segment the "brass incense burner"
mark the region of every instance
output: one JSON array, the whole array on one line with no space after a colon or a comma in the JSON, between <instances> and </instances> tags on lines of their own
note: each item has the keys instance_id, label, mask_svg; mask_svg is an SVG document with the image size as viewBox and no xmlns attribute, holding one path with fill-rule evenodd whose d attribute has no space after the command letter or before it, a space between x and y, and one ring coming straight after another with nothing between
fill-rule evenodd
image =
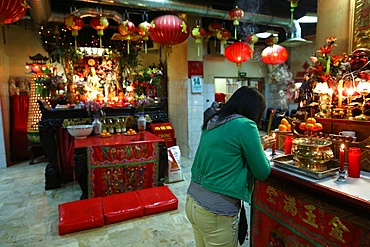
<instances>
[{"instance_id":1,"label":"brass incense burner","mask_svg":"<svg viewBox=\"0 0 370 247\"><path fill-rule=\"evenodd\" d=\"M324 139L316 138L311 138L303 137L301 138L297 138L293 139L292 144L292 149L293 159L297 162L299 167L307 170L320 172L321 171L326 171L328 167L324 164L334 158L334 154L330 147L332 142Z\"/></svg>"}]
</instances>

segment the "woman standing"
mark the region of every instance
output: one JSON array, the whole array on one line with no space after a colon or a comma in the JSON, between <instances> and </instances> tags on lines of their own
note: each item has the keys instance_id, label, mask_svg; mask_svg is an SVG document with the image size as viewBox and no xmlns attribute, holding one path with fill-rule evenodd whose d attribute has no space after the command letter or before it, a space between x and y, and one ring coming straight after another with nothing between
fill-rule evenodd
<instances>
[{"instance_id":1,"label":"woman standing","mask_svg":"<svg viewBox=\"0 0 370 247\"><path fill-rule=\"evenodd\" d=\"M257 89L248 87L240 87L232 96L222 108L209 120L203 123L201 139L194 160L192 168L191 182L189 186L186 204L186 214L193 227L196 245L198 247L204 246L209 247L214 246L233 247L238 245L238 215L242 201L250 202L253 189L254 179L265 180L270 173L270 164L263 150L268 148L276 141L272 138L267 136L261 139L259 133L257 125L260 121L266 105L264 97Z\"/></svg>"}]
</instances>

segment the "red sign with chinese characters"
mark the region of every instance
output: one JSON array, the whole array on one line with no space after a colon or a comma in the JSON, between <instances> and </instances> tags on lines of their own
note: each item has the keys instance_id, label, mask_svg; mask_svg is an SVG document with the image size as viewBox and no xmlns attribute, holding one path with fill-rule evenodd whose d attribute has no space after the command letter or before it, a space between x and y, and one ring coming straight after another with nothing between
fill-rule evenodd
<instances>
[{"instance_id":1,"label":"red sign with chinese characters","mask_svg":"<svg viewBox=\"0 0 370 247\"><path fill-rule=\"evenodd\" d=\"M251 245L258 247L271 246L368 246L370 239L370 233L365 231L362 227L330 213L318 207L298 198L284 192L263 182L256 181L253 199L253 230L251 236Z\"/></svg>"}]
</instances>

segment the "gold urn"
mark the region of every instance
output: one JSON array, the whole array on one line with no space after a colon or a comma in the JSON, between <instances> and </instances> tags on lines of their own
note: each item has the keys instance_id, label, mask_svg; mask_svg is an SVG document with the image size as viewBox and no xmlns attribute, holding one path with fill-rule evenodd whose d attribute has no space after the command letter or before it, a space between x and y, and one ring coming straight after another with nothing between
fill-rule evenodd
<instances>
[{"instance_id":1,"label":"gold urn","mask_svg":"<svg viewBox=\"0 0 370 247\"><path fill-rule=\"evenodd\" d=\"M332 142L324 139L316 138L303 137L301 138L297 138L293 139L292 144L292 149L293 159L297 162L297 166L303 169L319 172L320 171L326 171L328 167L324 164L334 158L333 150L330 147Z\"/></svg>"}]
</instances>

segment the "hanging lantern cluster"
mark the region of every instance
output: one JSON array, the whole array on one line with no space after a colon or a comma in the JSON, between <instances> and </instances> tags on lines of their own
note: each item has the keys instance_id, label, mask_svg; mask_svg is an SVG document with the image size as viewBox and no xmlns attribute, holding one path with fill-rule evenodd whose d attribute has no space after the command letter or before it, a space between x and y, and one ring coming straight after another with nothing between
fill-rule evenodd
<instances>
[{"instance_id":1,"label":"hanging lantern cluster","mask_svg":"<svg viewBox=\"0 0 370 247\"><path fill-rule=\"evenodd\" d=\"M185 41L189 36L190 32L186 22L179 17L175 15L164 15L155 18L151 23L152 27L152 32L149 36L153 41L161 45L166 46L171 46L179 44Z\"/></svg>"},{"instance_id":2,"label":"hanging lantern cluster","mask_svg":"<svg viewBox=\"0 0 370 247\"><path fill-rule=\"evenodd\" d=\"M77 49L77 41L78 31L82 29L84 25L84 22L82 18L73 14L68 16L64 19L64 23L68 30L72 31L72 36L74 37L75 43L75 49Z\"/></svg>"},{"instance_id":3,"label":"hanging lantern cluster","mask_svg":"<svg viewBox=\"0 0 370 247\"><path fill-rule=\"evenodd\" d=\"M198 56L200 56L200 46L202 43L203 38L206 36L206 30L200 26L199 20L197 20L196 25L197 26L192 29L191 35L195 40L195 42L197 45Z\"/></svg>"},{"instance_id":4,"label":"hanging lantern cluster","mask_svg":"<svg viewBox=\"0 0 370 247\"><path fill-rule=\"evenodd\" d=\"M275 36L271 36L264 41L269 45L269 46L264 49L261 54L261 58L264 63L273 65L285 63L285 62L288 58L289 52L288 54L288 50L284 47L276 44L278 42L278 38Z\"/></svg>"},{"instance_id":5,"label":"hanging lantern cluster","mask_svg":"<svg viewBox=\"0 0 370 247\"><path fill-rule=\"evenodd\" d=\"M152 31L152 25L146 21L143 22L139 24L137 29L138 33L142 38L144 41L144 49L146 54L147 52L147 42Z\"/></svg>"},{"instance_id":6,"label":"hanging lantern cluster","mask_svg":"<svg viewBox=\"0 0 370 247\"><path fill-rule=\"evenodd\" d=\"M251 52L250 45L244 42L235 42L227 47L225 50L225 57L231 62L236 63L238 69L240 69L241 65L241 63L245 62L249 60L251 56Z\"/></svg>"},{"instance_id":7,"label":"hanging lantern cluster","mask_svg":"<svg viewBox=\"0 0 370 247\"><path fill-rule=\"evenodd\" d=\"M97 35L99 36L100 40L100 48L102 48L102 37L104 34L104 30L108 28L109 24L109 22L107 18L101 15L98 16L94 17L93 17L90 22L90 24L96 31L97 29Z\"/></svg>"},{"instance_id":8,"label":"hanging lantern cluster","mask_svg":"<svg viewBox=\"0 0 370 247\"><path fill-rule=\"evenodd\" d=\"M13 23L21 19L26 13L28 6L26 2L26 0L4 0L0 1L0 24L8 24Z\"/></svg>"},{"instance_id":9,"label":"hanging lantern cluster","mask_svg":"<svg viewBox=\"0 0 370 247\"><path fill-rule=\"evenodd\" d=\"M237 27L239 24L239 20L243 18L244 16L244 11L236 6L236 7L228 12L229 19L232 20L233 20L234 30L234 38L237 39Z\"/></svg>"},{"instance_id":10,"label":"hanging lantern cluster","mask_svg":"<svg viewBox=\"0 0 370 247\"><path fill-rule=\"evenodd\" d=\"M222 30L222 25L218 22L215 20L213 22L209 24L208 29L212 32L212 36L217 37L217 33ZM216 41L215 39L214 46L215 48L216 46Z\"/></svg>"},{"instance_id":11,"label":"hanging lantern cluster","mask_svg":"<svg viewBox=\"0 0 370 247\"><path fill-rule=\"evenodd\" d=\"M127 41L128 41L127 46L127 53L130 54L130 45L131 35L136 29L135 24L128 20L124 20L118 27L118 31L124 36L123 39Z\"/></svg>"}]
</instances>

